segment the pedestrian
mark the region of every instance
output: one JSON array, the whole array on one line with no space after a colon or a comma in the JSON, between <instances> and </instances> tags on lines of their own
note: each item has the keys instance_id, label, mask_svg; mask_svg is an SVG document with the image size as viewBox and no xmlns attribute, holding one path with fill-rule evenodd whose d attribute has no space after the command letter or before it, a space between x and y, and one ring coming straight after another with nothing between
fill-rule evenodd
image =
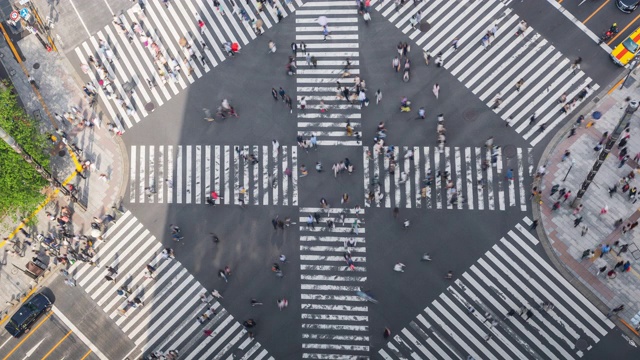
<instances>
[{"instance_id":1,"label":"pedestrian","mask_svg":"<svg viewBox=\"0 0 640 360\"><path fill-rule=\"evenodd\" d=\"M312 66L311 57L311 56L308 52L305 56L305 61L306 59L307 66Z\"/></svg>"},{"instance_id":2,"label":"pedestrian","mask_svg":"<svg viewBox=\"0 0 640 360\"><path fill-rule=\"evenodd\" d=\"M581 217L579 217L575 219L574 222L574 228L578 226L581 222L583 218Z\"/></svg>"},{"instance_id":3,"label":"pedestrian","mask_svg":"<svg viewBox=\"0 0 640 360\"><path fill-rule=\"evenodd\" d=\"M219 291L214 289L211 293L211 295L218 299L219 299L223 298L221 294L220 295Z\"/></svg>"},{"instance_id":4,"label":"pedestrian","mask_svg":"<svg viewBox=\"0 0 640 360\"><path fill-rule=\"evenodd\" d=\"M274 53L275 53L277 49L276 46L275 42L274 42L271 40L268 42L269 54Z\"/></svg>"},{"instance_id":5,"label":"pedestrian","mask_svg":"<svg viewBox=\"0 0 640 360\"><path fill-rule=\"evenodd\" d=\"M518 91L519 92L521 87L524 85L524 79L520 79L515 85L516 91Z\"/></svg>"},{"instance_id":6,"label":"pedestrian","mask_svg":"<svg viewBox=\"0 0 640 360\"><path fill-rule=\"evenodd\" d=\"M302 53L306 55L307 53L306 48L306 44L303 42L301 42L299 46L299 48Z\"/></svg>"},{"instance_id":7,"label":"pedestrian","mask_svg":"<svg viewBox=\"0 0 640 360\"><path fill-rule=\"evenodd\" d=\"M281 87L279 87L279 89L278 93L280 96L283 102L284 102L284 97L286 93L284 89Z\"/></svg>"},{"instance_id":8,"label":"pedestrian","mask_svg":"<svg viewBox=\"0 0 640 360\"><path fill-rule=\"evenodd\" d=\"M565 202L569 199L572 194L571 195L571 191L567 191L564 195L564 199L563 202Z\"/></svg>"},{"instance_id":9,"label":"pedestrian","mask_svg":"<svg viewBox=\"0 0 640 360\"><path fill-rule=\"evenodd\" d=\"M623 267L622 271L625 272L629 272L630 270L631 264L630 266L630 261L626 261L623 266Z\"/></svg>"},{"instance_id":10,"label":"pedestrian","mask_svg":"<svg viewBox=\"0 0 640 360\"><path fill-rule=\"evenodd\" d=\"M391 335L391 330L387 327L385 327L383 334L383 338L386 339L390 337Z\"/></svg>"},{"instance_id":11,"label":"pedestrian","mask_svg":"<svg viewBox=\"0 0 640 360\"><path fill-rule=\"evenodd\" d=\"M453 277L453 271L451 270L449 270L446 274L444 278L447 279L452 279Z\"/></svg>"},{"instance_id":12,"label":"pedestrian","mask_svg":"<svg viewBox=\"0 0 640 360\"><path fill-rule=\"evenodd\" d=\"M565 150L565 151L562 157L561 161L564 162L571 154L570 150Z\"/></svg>"},{"instance_id":13,"label":"pedestrian","mask_svg":"<svg viewBox=\"0 0 640 360\"><path fill-rule=\"evenodd\" d=\"M561 204L560 201L556 201L553 205L552 207L552 211L554 211L560 208Z\"/></svg>"},{"instance_id":14,"label":"pedestrian","mask_svg":"<svg viewBox=\"0 0 640 360\"><path fill-rule=\"evenodd\" d=\"M589 249L583 251L581 259L583 260L585 259L589 259L593 258L595 254L593 250Z\"/></svg>"},{"instance_id":15,"label":"pedestrian","mask_svg":"<svg viewBox=\"0 0 640 360\"><path fill-rule=\"evenodd\" d=\"M64 280L65 284L71 287L75 287L76 285L76 280L73 278L68 278Z\"/></svg>"},{"instance_id":16,"label":"pedestrian","mask_svg":"<svg viewBox=\"0 0 640 360\"><path fill-rule=\"evenodd\" d=\"M581 236L583 236L583 237L587 234L588 230L588 226L584 225L582 227Z\"/></svg>"},{"instance_id":17,"label":"pedestrian","mask_svg":"<svg viewBox=\"0 0 640 360\"><path fill-rule=\"evenodd\" d=\"M610 245L609 245L605 243L601 245L601 251L600 258L602 258L605 254L609 253L611 249Z\"/></svg>"},{"instance_id":18,"label":"pedestrian","mask_svg":"<svg viewBox=\"0 0 640 360\"><path fill-rule=\"evenodd\" d=\"M379 88L376 92L376 104L379 104L382 100L382 94L380 89Z\"/></svg>"},{"instance_id":19,"label":"pedestrian","mask_svg":"<svg viewBox=\"0 0 640 360\"><path fill-rule=\"evenodd\" d=\"M434 94L437 100L439 96L439 93L440 87L438 83L437 83L435 84L434 85L432 90Z\"/></svg>"},{"instance_id":20,"label":"pedestrian","mask_svg":"<svg viewBox=\"0 0 640 360\"><path fill-rule=\"evenodd\" d=\"M317 161L316 164L315 168L318 173L321 173L323 171L323 167L321 163L322 162Z\"/></svg>"},{"instance_id":21,"label":"pedestrian","mask_svg":"<svg viewBox=\"0 0 640 360\"><path fill-rule=\"evenodd\" d=\"M306 101L305 97L301 97L300 102L300 108L304 113L307 104Z\"/></svg>"},{"instance_id":22,"label":"pedestrian","mask_svg":"<svg viewBox=\"0 0 640 360\"><path fill-rule=\"evenodd\" d=\"M453 39L452 43L452 47L454 51L458 49L458 44L459 40L457 37Z\"/></svg>"},{"instance_id":23,"label":"pedestrian","mask_svg":"<svg viewBox=\"0 0 640 360\"><path fill-rule=\"evenodd\" d=\"M326 41L328 36L330 39L330 32L327 25L323 25L323 29L322 31L323 37L323 41Z\"/></svg>"},{"instance_id":24,"label":"pedestrian","mask_svg":"<svg viewBox=\"0 0 640 360\"><path fill-rule=\"evenodd\" d=\"M296 43L294 42L291 43L291 47L293 55L294 56L296 56L297 51L298 47Z\"/></svg>"},{"instance_id":25,"label":"pedestrian","mask_svg":"<svg viewBox=\"0 0 640 360\"><path fill-rule=\"evenodd\" d=\"M607 318L609 318L615 314L616 314L624 310L624 306L623 304L613 309L607 314Z\"/></svg>"},{"instance_id":26,"label":"pedestrian","mask_svg":"<svg viewBox=\"0 0 640 360\"><path fill-rule=\"evenodd\" d=\"M532 311L529 309L527 309L525 321L527 321L534 315Z\"/></svg>"},{"instance_id":27,"label":"pedestrian","mask_svg":"<svg viewBox=\"0 0 640 360\"><path fill-rule=\"evenodd\" d=\"M423 53L423 57L425 61L425 64L428 66L431 59L430 51L426 50Z\"/></svg>"},{"instance_id":28,"label":"pedestrian","mask_svg":"<svg viewBox=\"0 0 640 360\"><path fill-rule=\"evenodd\" d=\"M505 180L512 181L513 181L513 169L510 169L506 172L505 176Z\"/></svg>"},{"instance_id":29,"label":"pedestrian","mask_svg":"<svg viewBox=\"0 0 640 360\"><path fill-rule=\"evenodd\" d=\"M288 94L284 96L284 100L285 104L289 107L290 111L291 114L292 112L292 100Z\"/></svg>"},{"instance_id":30,"label":"pedestrian","mask_svg":"<svg viewBox=\"0 0 640 360\"><path fill-rule=\"evenodd\" d=\"M393 217L396 218L398 217L399 211L399 207L394 207L393 212Z\"/></svg>"},{"instance_id":31,"label":"pedestrian","mask_svg":"<svg viewBox=\"0 0 640 360\"><path fill-rule=\"evenodd\" d=\"M574 209L573 213L574 217L576 215L582 210L583 206L584 205L580 204Z\"/></svg>"},{"instance_id":32,"label":"pedestrian","mask_svg":"<svg viewBox=\"0 0 640 360\"><path fill-rule=\"evenodd\" d=\"M629 161L630 156L628 155L624 155L620 160L620 162L618 166L618 168L622 168L626 163L628 159Z\"/></svg>"},{"instance_id":33,"label":"pedestrian","mask_svg":"<svg viewBox=\"0 0 640 360\"><path fill-rule=\"evenodd\" d=\"M313 54L311 57L311 62L314 68L317 68L317 60L315 56Z\"/></svg>"},{"instance_id":34,"label":"pedestrian","mask_svg":"<svg viewBox=\"0 0 640 360\"><path fill-rule=\"evenodd\" d=\"M530 230L533 230L537 228L539 221L540 220L534 219L530 227Z\"/></svg>"},{"instance_id":35,"label":"pedestrian","mask_svg":"<svg viewBox=\"0 0 640 360\"><path fill-rule=\"evenodd\" d=\"M273 97L275 101L278 101L278 91L274 88L273 87L271 92Z\"/></svg>"},{"instance_id":36,"label":"pedestrian","mask_svg":"<svg viewBox=\"0 0 640 360\"><path fill-rule=\"evenodd\" d=\"M604 215L605 214L608 212L608 205L604 204L606 205L602 208L601 207L600 214L600 215Z\"/></svg>"},{"instance_id":37,"label":"pedestrian","mask_svg":"<svg viewBox=\"0 0 640 360\"><path fill-rule=\"evenodd\" d=\"M442 67L443 65L442 52L440 52L439 54L438 52L436 59L435 58L435 63L437 67Z\"/></svg>"},{"instance_id":38,"label":"pedestrian","mask_svg":"<svg viewBox=\"0 0 640 360\"><path fill-rule=\"evenodd\" d=\"M620 261L614 266L614 270L618 269L618 268L623 266L624 265L624 261L620 260L622 261Z\"/></svg>"}]
</instances>

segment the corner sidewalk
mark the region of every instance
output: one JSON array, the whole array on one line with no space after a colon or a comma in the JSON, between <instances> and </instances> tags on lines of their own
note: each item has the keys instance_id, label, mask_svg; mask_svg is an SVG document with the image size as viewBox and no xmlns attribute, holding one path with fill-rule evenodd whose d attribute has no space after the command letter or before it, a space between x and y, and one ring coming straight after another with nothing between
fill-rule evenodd
<instances>
[{"instance_id":1,"label":"corner sidewalk","mask_svg":"<svg viewBox=\"0 0 640 360\"><path fill-rule=\"evenodd\" d=\"M534 199L533 208L534 219L539 219L538 235L548 256L560 272L605 314L624 303L625 309L612 319L627 335L640 341L640 252L634 241L640 234L640 227L623 234L622 230L625 224L632 223L640 218L640 202L636 203L629 199L629 192L623 193L619 184L617 194L609 195L609 189L630 173L635 173L636 178L630 181L629 187L640 186L640 170L633 158L640 150L640 109L630 119L631 137L626 146L631 159L619 169L618 155L620 150L617 143L602 165L582 200L583 209L575 215L571 204L591 168L599 155L594 149L605 132L611 134L624 113L629 99L640 101L640 75L632 74L623 89L619 90L621 82L611 94L603 93L601 99L596 98L580 113L574 115L571 122L558 132L544 151L538 166L545 165L547 174L533 183L542 191L541 204ZM570 198L565 202L560 198L561 206L558 210L552 211L553 204L558 200L559 193L549 196L554 184L571 192ZM631 261L630 271L622 273L622 268L617 268L615 277L610 278L606 275L620 261ZM585 120L574 136L569 137L571 128L581 114L585 116ZM600 244L610 244L611 252L601 257ZM582 259L583 252L588 249L595 250L595 256L589 259ZM629 244L628 252L621 252L621 246L613 246L617 240L621 244ZM602 117L595 121L591 115L596 111L602 112ZM561 161L566 150L571 151L568 159ZM574 220L582 216L582 221L574 227ZM613 226L618 219L624 220L621 226ZM597 273L604 265L608 269L602 273ZM600 214L605 205L608 209L606 213ZM592 121L594 126L585 127Z\"/></svg>"},{"instance_id":2,"label":"corner sidewalk","mask_svg":"<svg viewBox=\"0 0 640 360\"><path fill-rule=\"evenodd\" d=\"M69 206L73 212L71 221L74 234L90 234L92 217L101 217L111 211L112 205L119 204L126 188L128 162L123 142L119 137L114 137L106 128L111 119L105 118L101 112L93 113L81 88L82 82L64 56L58 53L48 53L34 36L27 36L15 45L23 55L24 64L36 82L50 114L72 112L71 107L76 107L86 119L100 118L101 127L82 130L65 120L58 126L67 133L70 143L76 143L83 152L79 160L89 160L98 167L93 171L85 171L86 180L74 175L75 165L63 144L57 144L51 151L51 173L62 182L71 176L70 183L77 187L79 201L87 207L86 211L68 202L60 193L33 214L33 219L25 230L31 235L29 240L18 229L23 223L12 223L8 218L1 224L2 238L9 237L9 241L0 243L2 253L0 263L0 322L9 312L11 306L15 306L29 291L40 287L32 279L20 271L31 258L39 254L49 265L49 271L56 266L56 259L48 259L35 239L36 234L47 234L55 229L55 224L46 218L45 210L55 214L64 206ZM27 112L40 120L41 131L53 133L54 129L25 74L5 41L0 41L0 59ZM17 239L22 242L23 257L13 254L11 241ZM107 174L107 181L99 180L99 174ZM36 247L28 247L24 240L31 242Z\"/></svg>"}]
</instances>

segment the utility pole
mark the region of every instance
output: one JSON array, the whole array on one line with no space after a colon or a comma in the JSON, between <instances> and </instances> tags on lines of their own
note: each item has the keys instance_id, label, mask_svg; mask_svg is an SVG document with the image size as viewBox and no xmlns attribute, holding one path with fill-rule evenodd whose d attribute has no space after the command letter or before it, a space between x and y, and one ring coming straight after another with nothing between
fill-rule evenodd
<instances>
[{"instance_id":1,"label":"utility pole","mask_svg":"<svg viewBox=\"0 0 640 360\"><path fill-rule=\"evenodd\" d=\"M23 159L35 169L45 180L49 181L51 185L59 189L64 195L69 196L71 202L75 203L85 211L86 207L82 203L78 201L77 197L70 192L65 186L42 166L31 156L0 126L0 137L17 153L21 155Z\"/></svg>"},{"instance_id":2,"label":"utility pole","mask_svg":"<svg viewBox=\"0 0 640 360\"><path fill-rule=\"evenodd\" d=\"M637 101L630 101L627 106L623 115L619 121L616 127L610 136L604 148L600 153L597 159L578 192L576 197L572 203L572 207L576 207L580 205L582 198L586 192L601 166L602 165L624 129L630 121L632 115L633 115L640 105Z\"/></svg>"}]
</instances>

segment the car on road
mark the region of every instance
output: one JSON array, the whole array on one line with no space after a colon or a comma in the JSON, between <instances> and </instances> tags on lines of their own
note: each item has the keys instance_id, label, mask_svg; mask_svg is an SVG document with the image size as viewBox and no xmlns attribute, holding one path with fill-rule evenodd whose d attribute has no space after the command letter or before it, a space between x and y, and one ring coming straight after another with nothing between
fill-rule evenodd
<instances>
[{"instance_id":1,"label":"car on road","mask_svg":"<svg viewBox=\"0 0 640 360\"><path fill-rule=\"evenodd\" d=\"M610 55L613 61L618 65L623 66L627 64L634 59L637 53L640 48L640 28L638 28L626 39L612 50Z\"/></svg>"},{"instance_id":2,"label":"car on road","mask_svg":"<svg viewBox=\"0 0 640 360\"><path fill-rule=\"evenodd\" d=\"M48 297L41 293L38 293L25 302L15 314L10 318L4 328L13 336L17 338L24 334L29 332L32 324L37 321L41 315L51 310L52 303Z\"/></svg>"},{"instance_id":3,"label":"car on road","mask_svg":"<svg viewBox=\"0 0 640 360\"><path fill-rule=\"evenodd\" d=\"M626 13L630 13L637 9L640 4L640 0L616 0L616 5L618 9Z\"/></svg>"}]
</instances>

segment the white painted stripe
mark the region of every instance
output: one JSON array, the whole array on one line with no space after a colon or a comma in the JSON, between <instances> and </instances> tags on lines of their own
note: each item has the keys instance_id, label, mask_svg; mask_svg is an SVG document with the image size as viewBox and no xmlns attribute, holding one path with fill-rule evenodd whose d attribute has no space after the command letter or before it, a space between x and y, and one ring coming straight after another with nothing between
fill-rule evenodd
<instances>
[{"instance_id":1,"label":"white painted stripe","mask_svg":"<svg viewBox=\"0 0 640 360\"><path fill-rule=\"evenodd\" d=\"M275 171L274 175L276 178L281 180L282 184L282 191L283 197L282 206L289 206L289 194L288 190L289 183L288 179L284 175L284 171L288 166L288 154L289 146L283 146L282 151L282 169Z\"/></svg>"},{"instance_id":2,"label":"white painted stripe","mask_svg":"<svg viewBox=\"0 0 640 360\"><path fill-rule=\"evenodd\" d=\"M195 160L195 204L201 204L203 199L202 198L202 160L201 156L202 156L201 152L202 148L201 145L196 145L195 148L196 153Z\"/></svg>"},{"instance_id":3,"label":"white painted stripe","mask_svg":"<svg viewBox=\"0 0 640 360\"><path fill-rule=\"evenodd\" d=\"M505 314L509 311L501 305L501 301L495 299L490 293L485 290L485 287L476 282L467 272L462 275L469 284L464 284L459 280L455 281L459 288L477 303L484 302L476 296L467 285L470 284L502 314ZM547 348L546 344L550 343L554 340L545 339L544 343L528 330L530 326L526 327L521 323L522 319L516 319L509 317L503 321L516 328L524 335L523 341L528 340L536 346L549 358L556 358L557 356ZM492 288L499 289L495 285L478 270L475 265L472 265L469 270L478 274L482 281ZM521 305L515 303L509 298L502 298L510 309L519 309ZM526 349L529 342L522 344ZM540 332L536 331L540 336L544 336ZM532 319L532 324L535 324L535 320ZM538 326L535 330L541 329Z\"/></svg>"},{"instance_id":4,"label":"white painted stripe","mask_svg":"<svg viewBox=\"0 0 640 360\"><path fill-rule=\"evenodd\" d=\"M301 300L326 301L346 301L361 302L365 302L365 300L355 295L351 296L347 295L333 295L315 294L301 293Z\"/></svg>"},{"instance_id":5,"label":"white painted stripe","mask_svg":"<svg viewBox=\"0 0 640 360\"><path fill-rule=\"evenodd\" d=\"M474 198L475 184L473 180L472 173L472 169L471 148L466 146L464 151L465 157L466 181L465 183L467 195L467 203L469 210L474 210ZM462 189L459 190L462 191Z\"/></svg>"},{"instance_id":6,"label":"white painted stripe","mask_svg":"<svg viewBox=\"0 0 640 360\"><path fill-rule=\"evenodd\" d=\"M292 206L298 206L298 175L297 171L292 171L291 186L292 184ZM297 169L297 147L291 147L291 169Z\"/></svg>"},{"instance_id":7,"label":"white painted stripe","mask_svg":"<svg viewBox=\"0 0 640 360\"><path fill-rule=\"evenodd\" d=\"M164 146L159 144L158 149L158 179L155 184L156 188L156 194L158 203L163 203L164 201L165 178L165 168L164 170L165 159Z\"/></svg>"},{"instance_id":8,"label":"white painted stripe","mask_svg":"<svg viewBox=\"0 0 640 360\"><path fill-rule=\"evenodd\" d=\"M182 150L183 146L177 146L176 171L175 183L174 185L176 188L176 203L181 204L182 202L182 190L183 172L182 167L183 169L183 157L182 159L183 154Z\"/></svg>"},{"instance_id":9,"label":"white painted stripe","mask_svg":"<svg viewBox=\"0 0 640 360\"><path fill-rule=\"evenodd\" d=\"M457 331L452 330L448 325L437 316L430 308L427 308L423 311L430 317L457 343L471 355L475 358L480 359L481 357L476 353L474 348L470 347L463 339L459 337ZM467 334L469 332L462 332ZM459 326L457 330L460 330Z\"/></svg>"},{"instance_id":10,"label":"white painted stripe","mask_svg":"<svg viewBox=\"0 0 640 360\"><path fill-rule=\"evenodd\" d=\"M527 239L533 243L533 245L537 245L539 242L532 234L521 225L517 223L516 227ZM514 237L518 236L510 230L509 235L513 237ZM531 221L527 218L524 218L527 220ZM532 224L527 224L530 225Z\"/></svg>"},{"instance_id":11,"label":"white painted stripe","mask_svg":"<svg viewBox=\"0 0 640 360\"><path fill-rule=\"evenodd\" d=\"M251 197L249 172L249 168L250 166L254 167L255 165L250 164L250 161L244 161L243 159L243 177L244 183L243 181L243 186L246 190L245 200L247 204L251 204ZM244 146L244 149L245 153L249 154L250 150L249 146Z\"/></svg>"},{"instance_id":12,"label":"white painted stripe","mask_svg":"<svg viewBox=\"0 0 640 360\"><path fill-rule=\"evenodd\" d=\"M268 205L269 203L269 166L268 168L269 162L269 146L262 146L262 186L263 192L262 205ZM296 169L292 169L293 172L297 172Z\"/></svg>"},{"instance_id":13,"label":"white painted stripe","mask_svg":"<svg viewBox=\"0 0 640 360\"><path fill-rule=\"evenodd\" d=\"M224 148L224 178L222 181L224 184L224 204L230 204L232 200L235 196L235 193L230 193L230 173L231 153L230 146L226 145Z\"/></svg>"},{"instance_id":14,"label":"white painted stripe","mask_svg":"<svg viewBox=\"0 0 640 360\"><path fill-rule=\"evenodd\" d=\"M424 147L425 169L425 178L430 175L432 184L438 181L434 179L434 174L431 168L430 161L430 151L429 147ZM426 192L426 196L425 201L427 210L432 208L432 185L429 186L427 186Z\"/></svg>"},{"instance_id":15,"label":"white painted stripe","mask_svg":"<svg viewBox=\"0 0 640 360\"><path fill-rule=\"evenodd\" d=\"M221 173L221 148L219 145L215 145L214 150L214 186L213 191L216 191L219 196L229 197L226 193L222 193L222 190L220 186L221 178L222 174ZM224 199L220 199L220 203L222 203Z\"/></svg>"},{"instance_id":16,"label":"white painted stripe","mask_svg":"<svg viewBox=\"0 0 640 360\"><path fill-rule=\"evenodd\" d=\"M304 320L308 320L331 321L348 321L352 322L363 321L368 321L368 316L352 315L345 315L323 314L314 314L302 313L300 317Z\"/></svg>"},{"instance_id":17,"label":"white painted stripe","mask_svg":"<svg viewBox=\"0 0 640 360\"><path fill-rule=\"evenodd\" d=\"M164 181L168 180L167 185L167 203L172 203L173 199L173 195L175 187L174 165L173 154L173 145L169 145L167 148L167 153L166 157L168 162L167 177Z\"/></svg>"},{"instance_id":18,"label":"white painted stripe","mask_svg":"<svg viewBox=\"0 0 640 360\"><path fill-rule=\"evenodd\" d=\"M369 307L365 306L361 306L339 305L330 305L312 304L308 304L302 303L301 306L302 310L312 310L335 311L344 311L363 312L367 312Z\"/></svg>"},{"instance_id":19,"label":"white painted stripe","mask_svg":"<svg viewBox=\"0 0 640 360\"><path fill-rule=\"evenodd\" d=\"M186 182L185 187L186 193L185 195L187 204L191 204L193 195L192 188L193 179L192 164L193 166L192 157L193 152L191 145L186 145Z\"/></svg>"},{"instance_id":20,"label":"white painted stripe","mask_svg":"<svg viewBox=\"0 0 640 360\"><path fill-rule=\"evenodd\" d=\"M240 156L237 150L240 147L236 145L237 146L233 146L233 178L234 176L233 191L232 189L234 199L232 204L239 205L240 203L240 196L241 198L240 189L239 162L240 162L239 158ZM246 205L246 194L242 195L242 197L245 201ZM263 165L265 161L267 161L266 157L263 157Z\"/></svg>"},{"instance_id":21,"label":"white painted stripe","mask_svg":"<svg viewBox=\"0 0 640 360\"><path fill-rule=\"evenodd\" d=\"M457 209L462 209L463 201L464 194L462 186L462 159L459 147L455 147L454 150L455 167L456 181L456 188L458 196Z\"/></svg>"},{"instance_id":22,"label":"white painted stripe","mask_svg":"<svg viewBox=\"0 0 640 360\"><path fill-rule=\"evenodd\" d=\"M130 202L135 204L136 200L136 193L135 188L136 190L137 168L137 149L136 145L132 145L130 152L130 160L131 158L130 167L130 173L129 188Z\"/></svg>"},{"instance_id":23,"label":"white painted stripe","mask_svg":"<svg viewBox=\"0 0 640 360\"><path fill-rule=\"evenodd\" d=\"M211 146L209 145L205 145L205 168L204 191L204 195L205 199L209 197L210 197L211 191L212 191L211 186Z\"/></svg>"},{"instance_id":24,"label":"white painted stripe","mask_svg":"<svg viewBox=\"0 0 640 360\"><path fill-rule=\"evenodd\" d=\"M369 332L369 326L355 325L344 325L314 324L310 324L302 323L302 329L321 330L349 331L358 331Z\"/></svg>"},{"instance_id":25,"label":"white painted stripe","mask_svg":"<svg viewBox=\"0 0 640 360\"><path fill-rule=\"evenodd\" d=\"M359 291L360 287L358 286L354 286L332 285L310 284L301 284L301 290L305 290L324 291L328 290L333 291L341 291L352 292Z\"/></svg>"},{"instance_id":26,"label":"white painted stripe","mask_svg":"<svg viewBox=\"0 0 640 360\"><path fill-rule=\"evenodd\" d=\"M442 349L432 338L438 339L442 344L448 348L450 352L455 354L457 352L449 347L448 341L443 341L437 332L431 332L430 336L426 335L426 333L421 329L425 336L427 336L427 342L431 347L435 349L442 358L446 359L451 360L450 356L444 351ZM432 329L432 325L424 318L422 314L419 314L416 319L422 323L427 329Z\"/></svg>"},{"instance_id":27,"label":"white painted stripe","mask_svg":"<svg viewBox=\"0 0 640 360\"><path fill-rule=\"evenodd\" d=\"M486 181L487 194L488 206L489 210L495 210L496 199L493 193L493 175L494 169L492 161L491 151L487 150L485 153L486 155L486 159L488 166L486 173Z\"/></svg>"},{"instance_id":28,"label":"white painted stripe","mask_svg":"<svg viewBox=\"0 0 640 360\"><path fill-rule=\"evenodd\" d=\"M478 210L484 210L484 187L479 185L479 181L482 180L486 181L482 167L483 160L482 155L482 149L479 147L475 147L476 182L468 186L474 189L478 196ZM487 168L486 173L492 170Z\"/></svg>"},{"instance_id":29,"label":"white painted stripe","mask_svg":"<svg viewBox=\"0 0 640 360\"><path fill-rule=\"evenodd\" d=\"M442 163L440 160L440 155L441 153L439 149L434 151L434 165L435 169L434 174L435 189L436 195L436 209L442 209L442 204L441 200L442 196L442 178L438 177L438 173L442 170Z\"/></svg>"},{"instance_id":30,"label":"white painted stripe","mask_svg":"<svg viewBox=\"0 0 640 360\"><path fill-rule=\"evenodd\" d=\"M548 323L544 317L540 316L535 316L527 321L527 325L534 327L540 335L544 337L546 341L550 344L567 359L571 359L574 358L543 329L547 328L562 340L563 340L573 349L574 347L572 343L565 337L558 333L557 329L549 323ZM482 266L500 283L508 290L512 290L509 293L516 297L520 303L530 306L533 304L528 304L524 298L513 288L494 270L482 259L477 262ZM487 255L493 256L491 253L487 252ZM539 325L540 321L544 326ZM536 311L533 307L531 310Z\"/></svg>"},{"instance_id":31,"label":"white painted stripe","mask_svg":"<svg viewBox=\"0 0 640 360\"><path fill-rule=\"evenodd\" d=\"M365 276L349 276L329 275L331 276L323 275L313 275L301 274L300 279L304 281L317 281L340 282L365 282L368 278Z\"/></svg>"},{"instance_id":32,"label":"white painted stripe","mask_svg":"<svg viewBox=\"0 0 640 360\"><path fill-rule=\"evenodd\" d=\"M529 257L535 259L542 268L546 269L548 273L576 298L583 306L581 307L565 295L545 274L537 270L537 273L543 282L547 284L552 289L561 297L574 309L603 336L607 334L606 330L602 328L599 324L592 321L593 319L585 312L581 309L585 307L592 311L593 315L605 323L609 328L613 328L613 323L601 312L560 275L551 265L546 262L517 236L510 234L512 239L517 243L528 253ZM533 264L511 244L503 238L501 242L506 246L524 262L529 268L534 268Z\"/></svg>"},{"instance_id":33,"label":"white painted stripe","mask_svg":"<svg viewBox=\"0 0 640 360\"><path fill-rule=\"evenodd\" d=\"M415 194L416 208L422 208L421 187L421 179L422 181L421 175L420 168L421 170L420 161L420 149L417 145L413 147L414 159L413 166L415 170L414 176L415 186Z\"/></svg>"},{"instance_id":34,"label":"white painted stripe","mask_svg":"<svg viewBox=\"0 0 640 360\"><path fill-rule=\"evenodd\" d=\"M146 146L140 146L139 161L138 184L138 203L144 203L145 201L146 168Z\"/></svg>"}]
</instances>

